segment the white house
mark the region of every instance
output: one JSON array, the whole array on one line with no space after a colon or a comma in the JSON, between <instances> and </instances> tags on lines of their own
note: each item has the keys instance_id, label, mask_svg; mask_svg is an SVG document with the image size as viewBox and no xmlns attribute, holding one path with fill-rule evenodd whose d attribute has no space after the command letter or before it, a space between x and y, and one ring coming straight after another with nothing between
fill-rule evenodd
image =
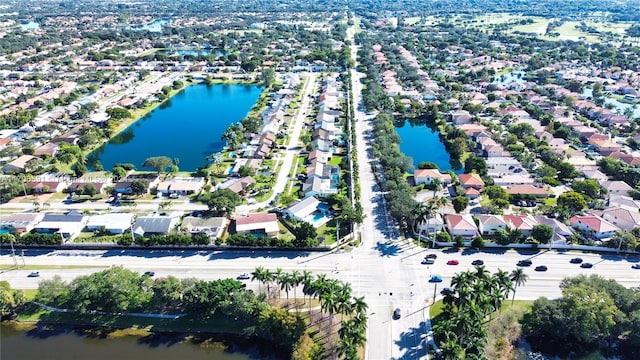
<instances>
[{"instance_id":1,"label":"white house","mask_svg":"<svg viewBox=\"0 0 640 360\"><path fill-rule=\"evenodd\" d=\"M423 184L430 185L434 179L439 179L442 185L446 185L451 183L452 181L451 175L446 173L442 173L437 169L418 169L414 171L414 177L415 185Z\"/></svg>"},{"instance_id":2,"label":"white house","mask_svg":"<svg viewBox=\"0 0 640 360\"><path fill-rule=\"evenodd\" d=\"M74 210L72 210L64 214L46 213L41 222L36 225L34 229L37 232L43 234L53 234L57 233L61 234L65 242L71 240L80 234L84 228L89 218L89 217L82 214Z\"/></svg>"},{"instance_id":3,"label":"white house","mask_svg":"<svg viewBox=\"0 0 640 360\"><path fill-rule=\"evenodd\" d=\"M289 217L295 219L299 221L305 221L306 218L317 210L320 203L315 197L311 196L312 197L307 197L285 209L284 213Z\"/></svg>"},{"instance_id":4,"label":"white house","mask_svg":"<svg viewBox=\"0 0 640 360\"><path fill-rule=\"evenodd\" d=\"M419 234L432 234L441 231L444 227L444 220L440 214L437 213L432 216L428 218L428 220L420 222L417 227Z\"/></svg>"},{"instance_id":5,"label":"white house","mask_svg":"<svg viewBox=\"0 0 640 360\"><path fill-rule=\"evenodd\" d=\"M107 213L109 214L94 215L89 218L86 226L88 231L93 231L104 230L109 232L112 234L121 234L131 227L133 221L134 215L130 213Z\"/></svg>"},{"instance_id":6,"label":"white house","mask_svg":"<svg viewBox=\"0 0 640 360\"><path fill-rule=\"evenodd\" d=\"M640 213L636 210L632 211L627 208L619 207L610 207L602 211L602 218L608 221L614 225L624 230L628 231L640 226Z\"/></svg>"},{"instance_id":7,"label":"white house","mask_svg":"<svg viewBox=\"0 0 640 360\"><path fill-rule=\"evenodd\" d=\"M503 217L498 215L490 215L480 214L475 217L478 219L478 229L480 234L484 236L485 235L492 235L495 231L499 229L506 230L507 228L507 224Z\"/></svg>"},{"instance_id":8,"label":"white house","mask_svg":"<svg viewBox=\"0 0 640 360\"><path fill-rule=\"evenodd\" d=\"M598 216L592 215L587 215L585 216L574 216L569 219L570 224L575 228L582 230L598 239L607 239L613 236L615 232L620 230L620 228L604 219Z\"/></svg>"}]
</instances>

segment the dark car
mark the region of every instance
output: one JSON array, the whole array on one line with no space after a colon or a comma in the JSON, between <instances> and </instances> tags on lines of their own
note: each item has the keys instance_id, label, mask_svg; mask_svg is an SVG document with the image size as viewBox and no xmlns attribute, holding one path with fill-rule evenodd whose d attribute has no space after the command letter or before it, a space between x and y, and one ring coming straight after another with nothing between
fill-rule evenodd
<instances>
[{"instance_id":1,"label":"dark car","mask_svg":"<svg viewBox=\"0 0 640 360\"><path fill-rule=\"evenodd\" d=\"M250 275L246 273L241 273L243 274L238 275L236 279L239 280L246 280L250 279Z\"/></svg>"},{"instance_id":2,"label":"dark car","mask_svg":"<svg viewBox=\"0 0 640 360\"><path fill-rule=\"evenodd\" d=\"M577 264L581 264L583 261L583 259L578 257L576 258L572 258L570 261L570 263Z\"/></svg>"},{"instance_id":3,"label":"dark car","mask_svg":"<svg viewBox=\"0 0 640 360\"><path fill-rule=\"evenodd\" d=\"M38 277L40 276L39 272L35 271L36 272L32 272L28 274L28 277Z\"/></svg>"},{"instance_id":4,"label":"dark car","mask_svg":"<svg viewBox=\"0 0 640 360\"><path fill-rule=\"evenodd\" d=\"M632 268L635 269L640 269L640 264L636 264L632 265Z\"/></svg>"},{"instance_id":5,"label":"dark car","mask_svg":"<svg viewBox=\"0 0 640 360\"><path fill-rule=\"evenodd\" d=\"M582 268L592 268L593 266L593 264L586 262L588 263L583 263L579 266Z\"/></svg>"},{"instance_id":6,"label":"dark car","mask_svg":"<svg viewBox=\"0 0 640 360\"><path fill-rule=\"evenodd\" d=\"M434 283L438 283L443 281L443 280L442 276L438 275L432 275L429 281L429 282Z\"/></svg>"},{"instance_id":7,"label":"dark car","mask_svg":"<svg viewBox=\"0 0 640 360\"><path fill-rule=\"evenodd\" d=\"M477 266L484 265L484 261L480 259L475 259L477 260L474 260L471 264L475 266Z\"/></svg>"},{"instance_id":8,"label":"dark car","mask_svg":"<svg viewBox=\"0 0 640 360\"><path fill-rule=\"evenodd\" d=\"M151 277L155 276L155 272L151 271L147 271L142 275Z\"/></svg>"},{"instance_id":9,"label":"dark car","mask_svg":"<svg viewBox=\"0 0 640 360\"><path fill-rule=\"evenodd\" d=\"M535 267L535 271L539 271L543 272L548 270L547 266L542 265Z\"/></svg>"},{"instance_id":10,"label":"dark car","mask_svg":"<svg viewBox=\"0 0 640 360\"><path fill-rule=\"evenodd\" d=\"M422 260L421 263L422 264L430 265L435 263L435 260L431 258L426 258Z\"/></svg>"},{"instance_id":11,"label":"dark car","mask_svg":"<svg viewBox=\"0 0 640 360\"><path fill-rule=\"evenodd\" d=\"M401 310L398 308L396 308L393 313L393 319L400 319L401 317Z\"/></svg>"},{"instance_id":12,"label":"dark car","mask_svg":"<svg viewBox=\"0 0 640 360\"><path fill-rule=\"evenodd\" d=\"M437 254L433 254L434 253L430 254L427 254L425 257L425 259L435 259L437 258Z\"/></svg>"},{"instance_id":13,"label":"dark car","mask_svg":"<svg viewBox=\"0 0 640 360\"><path fill-rule=\"evenodd\" d=\"M520 260L517 264L517 266L530 266L532 265L532 261L528 259L524 259L526 260Z\"/></svg>"},{"instance_id":14,"label":"dark car","mask_svg":"<svg viewBox=\"0 0 640 360\"><path fill-rule=\"evenodd\" d=\"M441 290L440 294L444 296L445 296L452 292L453 290L454 292L454 289L450 287L447 287L442 290Z\"/></svg>"}]
</instances>

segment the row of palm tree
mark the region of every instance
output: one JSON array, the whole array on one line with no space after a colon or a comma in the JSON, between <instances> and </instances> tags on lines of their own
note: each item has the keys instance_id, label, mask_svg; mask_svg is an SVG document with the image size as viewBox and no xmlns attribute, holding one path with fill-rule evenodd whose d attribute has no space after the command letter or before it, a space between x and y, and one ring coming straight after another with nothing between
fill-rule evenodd
<instances>
[{"instance_id":1,"label":"row of palm tree","mask_svg":"<svg viewBox=\"0 0 640 360\"><path fill-rule=\"evenodd\" d=\"M418 203L414 210L415 218L413 226L414 226L414 233L418 233L417 226L425 221L427 225L427 229L429 229L430 220L447 204L447 200L443 197L436 196L434 191L434 197L430 199L425 202ZM426 234L432 239L433 243L434 248L435 246L435 237L430 236L430 234ZM438 180L434 179L433 181Z\"/></svg>"},{"instance_id":2,"label":"row of palm tree","mask_svg":"<svg viewBox=\"0 0 640 360\"><path fill-rule=\"evenodd\" d=\"M324 273L314 276L308 271L301 272L296 270L290 273L285 272L278 268L274 271L258 266L252 274L252 280L259 281L259 291L262 292L262 288L265 287L267 297L272 296L271 287L275 284L281 290L285 290L288 306L289 302L289 292L293 290L295 309L299 313L297 290L301 285L305 304L308 300L309 307L308 312L312 313L313 298L319 300L321 313L329 315L329 333L333 328L333 321L335 314L340 314L340 320L341 326L338 333L340 339L337 349L337 355L349 360L358 358L358 348L364 345L367 322L367 305L363 297L353 297L350 284L341 282L335 279L329 279ZM324 320L324 314L322 316L320 321ZM346 321L344 316L349 317Z\"/></svg>"},{"instance_id":3,"label":"row of palm tree","mask_svg":"<svg viewBox=\"0 0 640 360\"><path fill-rule=\"evenodd\" d=\"M491 321L495 312L500 310L504 302L512 291L515 299L515 289L526 282L527 277L521 268L514 271L510 274L502 269L493 275L483 266L477 266L474 271L467 271L456 274L451 281L452 288L444 295L442 318L434 327L434 332L440 335L443 340L441 344L441 359L484 359L484 348L487 336L484 326L486 322Z\"/></svg>"}]
</instances>

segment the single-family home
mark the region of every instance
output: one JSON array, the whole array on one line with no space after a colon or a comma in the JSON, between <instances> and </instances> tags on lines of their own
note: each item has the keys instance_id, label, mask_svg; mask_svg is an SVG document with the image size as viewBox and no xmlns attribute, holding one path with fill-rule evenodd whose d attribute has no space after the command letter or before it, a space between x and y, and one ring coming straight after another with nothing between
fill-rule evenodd
<instances>
[{"instance_id":1,"label":"single-family home","mask_svg":"<svg viewBox=\"0 0 640 360\"><path fill-rule=\"evenodd\" d=\"M455 110L450 113L451 119L454 125L467 124L471 123L472 121L472 117L468 111L464 110Z\"/></svg>"},{"instance_id":2,"label":"single-family home","mask_svg":"<svg viewBox=\"0 0 640 360\"><path fill-rule=\"evenodd\" d=\"M566 243L566 239L573 234L573 230L562 222L558 221L557 219L549 218L543 215L536 215L534 217L538 224L544 224L549 226L553 229L553 233L552 242L556 244L562 244Z\"/></svg>"},{"instance_id":3,"label":"single-family home","mask_svg":"<svg viewBox=\"0 0 640 360\"><path fill-rule=\"evenodd\" d=\"M474 237L478 234L478 230L476 225L470 214L463 215L455 214L445 214L445 221L447 228L449 232L452 237L459 236L466 238L470 238Z\"/></svg>"},{"instance_id":4,"label":"single-family home","mask_svg":"<svg viewBox=\"0 0 640 360\"><path fill-rule=\"evenodd\" d=\"M534 226L538 224L536 220L532 215L528 214L510 214L504 216L504 220L509 228L514 229L520 230L524 235L530 235L532 230Z\"/></svg>"},{"instance_id":5,"label":"single-family home","mask_svg":"<svg viewBox=\"0 0 640 360\"><path fill-rule=\"evenodd\" d=\"M520 173L512 174L507 174L495 177L493 177L494 185L500 186L523 185L528 184L533 185L535 181L528 173L524 172Z\"/></svg>"},{"instance_id":6,"label":"single-family home","mask_svg":"<svg viewBox=\"0 0 640 360\"><path fill-rule=\"evenodd\" d=\"M61 191L66 188L66 183L59 181L30 181L25 184L26 188L30 189L32 193L38 194L47 193L56 193Z\"/></svg>"},{"instance_id":7,"label":"single-family home","mask_svg":"<svg viewBox=\"0 0 640 360\"><path fill-rule=\"evenodd\" d=\"M72 210L64 214L54 213L46 213L41 222L37 224L34 228L35 231L42 234L54 234L56 233L61 234L65 242L73 239L81 233L85 226L89 218L89 217L75 210Z\"/></svg>"},{"instance_id":8,"label":"single-family home","mask_svg":"<svg viewBox=\"0 0 640 360\"><path fill-rule=\"evenodd\" d=\"M228 222L225 217L217 217L205 218L188 216L183 219L181 228L193 235L200 233L206 233L213 240L221 238L227 228Z\"/></svg>"},{"instance_id":9,"label":"single-family home","mask_svg":"<svg viewBox=\"0 0 640 360\"><path fill-rule=\"evenodd\" d=\"M37 156L48 155L52 157L56 155L60 148L61 147L57 144L52 142L49 142L35 149L33 155Z\"/></svg>"},{"instance_id":10,"label":"single-family home","mask_svg":"<svg viewBox=\"0 0 640 360\"><path fill-rule=\"evenodd\" d=\"M522 196L533 196L539 198L549 197L550 192L542 186L536 186L529 184L525 184L523 185L510 185L505 187L507 193L511 196L517 197Z\"/></svg>"},{"instance_id":11,"label":"single-family home","mask_svg":"<svg viewBox=\"0 0 640 360\"><path fill-rule=\"evenodd\" d=\"M182 195L182 196L197 193L202 189L205 184L204 178L200 177L187 178L179 177L174 177L176 178L167 179L159 183L157 187L157 191L162 194L166 196L173 194Z\"/></svg>"},{"instance_id":12,"label":"single-family home","mask_svg":"<svg viewBox=\"0 0 640 360\"><path fill-rule=\"evenodd\" d=\"M573 228L579 229L596 238L601 240L608 239L614 235L616 231L620 231L619 227L600 217L595 215L577 216L570 217L569 222Z\"/></svg>"},{"instance_id":13,"label":"single-family home","mask_svg":"<svg viewBox=\"0 0 640 360\"><path fill-rule=\"evenodd\" d=\"M0 229L11 232L22 234L30 232L43 218L45 214L41 213L14 213L0 216Z\"/></svg>"},{"instance_id":14,"label":"single-family home","mask_svg":"<svg viewBox=\"0 0 640 360\"><path fill-rule=\"evenodd\" d=\"M235 219L235 225L236 233L243 234L248 234L258 236L262 236L277 237L279 233L279 228L276 214L270 213L251 213L251 214L240 216Z\"/></svg>"},{"instance_id":15,"label":"single-family home","mask_svg":"<svg viewBox=\"0 0 640 360\"><path fill-rule=\"evenodd\" d=\"M219 188L225 188L230 190L237 194L239 194L243 196L246 195L247 189L248 187L257 182L252 176L247 176L242 178L236 179L231 179L224 182L220 184Z\"/></svg>"},{"instance_id":16,"label":"single-family home","mask_svg":"<svg viewBox=\"0 0 640 360\"><path fill-rule=\"evenodd\" d=\"M451 175L447 173L442 173L437 169L418 169L414 171L414 177L415 185L423 184L430 185L433 180L436 179L440 180L442 186L447 185L451 183L452 181Z\"/></svg>"},{"instance_id":17,"label":"single-family home","mask_svg":"<svg viewBox=\"0 0 640 360\"><path fill-rule=\"evenodd\" d=\"M72 192L80 193L81 192L85 192L84 188L88 185L93 186L96 190L98 195L99 194L104 193L106 188L110 185L108 183L100 182L72 182L67 188L67 192L71 193Z\"/></svg>"},{"instance_id":18,"label":"single-family home","mask_svg":"<svg viewBox=\"0 0 640 360\"><path fill-rule=\"evenodd\" d=\"M131 227L133 221L134 215L130 213L106 213L108 214L91 215L86 225L87 230L92 231L105 231L114 234L122 234Z\"/></svg>"},{"instance_id":19,"label":"single-family home","mask_svg":"<svg viewBox=\"0 0 640 360\"><path fill-rule=\"evenodd\" d=\"M640 201L634 199L628 196L614 194L609 196L608 200L607 205L611 207L620 207L627 208L633 211L640 211Z\"/></svg>"},{"instance_id":20,"label":"single-family home","mask_svg":"<svg viewBox=\"0 0 640 360\"><path fill-rule=\"evenodd\" d=\"M291 218L296 219L299 221L306 221L307 217L317 211L320 204L319 200L312 196L303 199L295 203L284 210L284 214Z\"/></svg>"},{"instance_id":21,"label":"single-family home","mask_svg":"<svg viewBox=\"0 0 640 360\"><path fill-rule=\"evenodd\" d=\"M417 229L419 234L429 236L429 234L433 234L441 231L444 227L444 218L438 213L433 214L433 215L422 221L417 225Z\"/></svg>"},{"instance_id":22,"label":"single-family home","mask_svg":"<svg viewBox=\"0 0 640 360\"><path fill-rule=\"evenodd\" d=\"M28 171L32 169L35 163L41 160L37 157L32 155L23 155L5 165L2 168L4 173L23 173Z\"/></svg>"},{"instance_id":23,"label":"single-family home","mask_svg":"<svg viewBox=\"0 0 640 360\"><path fill-rule=\"evenodd\" d=\"M462 185L464 189L473 188L479 191L483 190L485 185L484 182L479 174L471 173L467 174L463 174L459 175L459 178Z\"/></svg>"},{"instance_id":24,"label":"single-family home","mask_svg":"<svg viewBox=\"0 0 640 360\"><path fill-rule=\"evenodd\" d=\"M627 194L634 189L624 181L610 181L609 180L601 182L601 186L607 190L608 194L613 195L613 194L618 195L629 195Z\"/></svg>"},{"instance_id":25,"label":"single-family home","mask_svg":"<svg viewBox=\"0 0 640 360\"><path fill-rule=\"evenodd\" d=\"M154 235L166 235L173 230L178 222L178 218L169 216L141 216L136 219L131 231L136 235L146 237Z\"/></svg>"},{"instance_id":26,"label":"single-family home","mask_svg":"<svg viewBox=\"0 0 640 360\"><path fill-rule=\"evenodd\" d=\"M633 211L627 208L621 207L609 207L602 211L601 216L604 219L623 230L627 230L628 231L640 226L640 214L637 210Z\"/></svg>"},{"instance_id":27,"label":"single-family home","mask_svg":"<svg viewBox=\"0 0 640 360\"><path fill-rule=\"evenodd\" d=\"M497 229L507 230L507 224L503 217L499 215L485 214L480 214L475 217L478 219L478 229L480 234L484 236L490 235L494 234Z\"/></svg>"}]
</instances>

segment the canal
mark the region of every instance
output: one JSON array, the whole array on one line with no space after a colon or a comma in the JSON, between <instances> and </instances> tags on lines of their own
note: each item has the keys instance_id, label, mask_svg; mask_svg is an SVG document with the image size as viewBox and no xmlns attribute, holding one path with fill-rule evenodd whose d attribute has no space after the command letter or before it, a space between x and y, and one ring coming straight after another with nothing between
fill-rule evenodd
<instances>
[{"instance_id":1,"label":"canal","mask_svg":"<svg viewBox=\"0 0 640 360\"><path fill-rule=\"evenodd\" d=\"M188 87L136 122L119 134L89 154L87 162L92 169L98 159L105 170L111 170L116 163L131 163L139 169L146 158L157 156L164 156L179 160L178 166L181 171L195 171L199 167L206 165L206 157L221 150L225 144L220 137L230 124L242 120L257 100L263 88L255 85L237 84L196 84Z\"/></svg>"}]
</instances>

